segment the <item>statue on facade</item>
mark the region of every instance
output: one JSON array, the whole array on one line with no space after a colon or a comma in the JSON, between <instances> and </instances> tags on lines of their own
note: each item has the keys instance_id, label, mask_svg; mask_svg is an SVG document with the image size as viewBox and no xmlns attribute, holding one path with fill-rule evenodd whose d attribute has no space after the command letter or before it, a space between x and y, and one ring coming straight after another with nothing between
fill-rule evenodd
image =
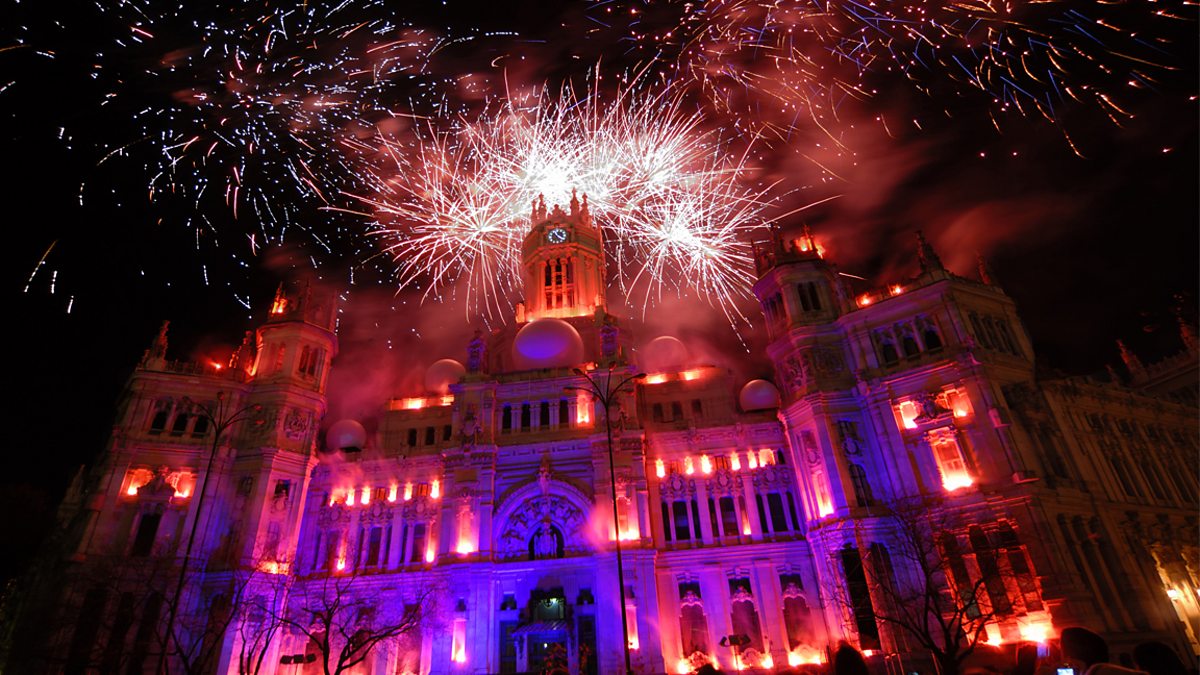
<instances>
[{"instance_id":1,"label":"statue on facade","mask_svg":"<svg viewBox=\"0 0 1200 675\"><path fill-rule=\"evenodd\" d=\"M612 359L617 356L619 331L614 317L606 314L603 320L603 324L600 328L601 354L603 359Z\"/></svg>"},{"instance_id":2,"label":"statue on facade","mask_svg":"<svg viewBox=\"0 0 1200 675\"><path fill-rule=\"evenodd\" d=\"M467 370L471 373L478 373L483 372L486 368L486 344L481 330L476 329L473 336L468 345L468 351Z\"/></svg>"},{"instance_id":3,"label":"statue on facade","mask_svg":"<svg viewBox=\"0 0 1200 675\"><path fill-rule=\"evenodd\" d=\"M463 420L461 427L461 446L464 452L468 453L473 450L478 440L479 434L479 429L474 410L474 406L469 406Z\"/></svg>"},{"instance_id":4,"label":"statue on facade","mask_svg":"<svg viewBox=\"0 0 1200 675\"><path fill-rule=\"evenodd\" d=\"M559 551L558 540L555 534L553 526L547 521L544 520L535 537L533 545L533 559L540 559L555 558L559 557Z\"/></svg>"}]
</instances>

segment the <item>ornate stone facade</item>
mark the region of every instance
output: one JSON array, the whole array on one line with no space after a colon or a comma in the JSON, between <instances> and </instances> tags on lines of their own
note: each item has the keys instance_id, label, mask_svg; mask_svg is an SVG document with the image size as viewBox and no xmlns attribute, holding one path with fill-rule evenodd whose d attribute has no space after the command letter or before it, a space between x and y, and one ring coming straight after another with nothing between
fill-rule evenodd
<instances>
[{"instance_id":1,"label":"ornate stone facade","mask_svg":"<svg viewBox=\"0 0 1200 675\"><path fill-rule=\"evenodd\" d=\"M165 327L133 376L110 446L64 504L65 582L52 588L63 617L44 652L19 654L24 672L85 670L115 663L128 672L153 672L158 655L147 637L163 624L170 583L156 601L123 605L130 587L105 587L92 572L162 560L173 580L195 531L181 617L235 616L209 641L215 650L211 670L234 674L262 617L300 607L332 584L352 584L362 623L418 601L430 604L419 628L377 646L353 672L375 675L525 672L561 661L573 674L621 671L626 638L638 673L688 672L706 663L766 670L822 662L838 640L850 640L880 659L922 660L911 640L879 619L893 591L919 581L904 561L894 505L919 497L923 522L953 523L937 533L939 554L951 562L944 584L988 586L977 600L995 613L986 634L996 643L1051 639L1060 627L1081 623L1106 633L1119 651L1148 636L1197 650L1200 549L1196 545L1196 408L1090 380L1036 381L1030 344L1011 300L997 286L953 276L923 242L921 276L879 292L852 294L809 236L759 247L756 292L764 308L782 402L766 406L742 395L730 372L680 354L664 363L638 363L635 338L606 311L599 240L583 202L567 212L537 204L523 251L536 300L495 333L463 334L464 375L432 391L408 392L386 404L370 434L352 422L324 420L326 378L336 347L330 308L281 294L256 337L254 359L243 346L232 370L182 367L168 363ZM317 638L290 624L264 641L262 672L313 673ZM239 614L228 589L269 600L258 614ZM605 408L587 381L612 388L642 367L648 375L630 380ZM221 399L225 406L206 419L190 402ZM624 565L625 605L619 604L617 542ZM583 357L563 362L578 337Z\"/></svg>"}]
</instances>

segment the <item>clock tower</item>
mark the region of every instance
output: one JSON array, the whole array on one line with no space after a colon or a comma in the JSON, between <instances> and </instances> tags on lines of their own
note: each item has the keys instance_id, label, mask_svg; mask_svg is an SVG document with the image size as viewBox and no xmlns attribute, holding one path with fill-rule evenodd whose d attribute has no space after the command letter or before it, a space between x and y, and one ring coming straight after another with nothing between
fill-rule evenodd
<instances>
[{"instance_id":1,"label":"clock tower","mask_svg":"<svg viewBox=\"0 0 1200 675\"><path fill-rule=\"evenodd\" d=\"M566 318L593 315L597 309L605 309L605 270L602 234L590 216L586 195L580 203L573 190L568 212L557 205L547 212L544 198L539 197L532 205L531 228L523 241L521 253L525 294L525 321L531 321L545 317Z\"/></svg>"}]
</instances>

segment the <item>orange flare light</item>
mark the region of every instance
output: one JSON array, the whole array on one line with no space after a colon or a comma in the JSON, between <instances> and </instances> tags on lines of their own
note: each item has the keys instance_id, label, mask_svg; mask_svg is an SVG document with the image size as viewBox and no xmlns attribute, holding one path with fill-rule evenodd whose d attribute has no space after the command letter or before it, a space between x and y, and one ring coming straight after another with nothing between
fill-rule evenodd
<instances>
[{"instance_id":1,"label":"orange flare light","mask_svg":"<svg viewBox=\"0 0 1200 675\"><path fill-rule=\"evenodd\" d=\"M644 380L645 384L659 384L664 382L667 380L667 376L661 373L657 373L648 375Z\"/></svg>"},{"instance_id":2,"label":"orange flare light","mask_svg":"<svg viewBox=\"0 0 1200 675\"><path fill-rule=\"evenodd\" d=\"M964 473L954 473L943 476L943 486L945 490L952 492L959 489L972 486L974 482L970 476Z\"/></svg>"},{"instance_id":3,"label":"orange flare light","mask_svg":"<svg viewBox=\"0 0 1200 675\"><path fill-rule=\"evenodd\" d=\"M582 427L591 423L590 405L589 397L581 393L576 400L576 424Z\"/></svg>"},{"instance_id":4,"label":"orange flare light","mask_svg":"<svg viewBox=\"0 0 1200 675\"><path fill-rule=\"evenodd\" d=\"M1045 643L1051 636L1053 631L1053 627L1049 622L1036 621L1028 623L1022 623L1018 625L1022 640L1040 643Z\"/></svg>"},{"instance_id":5,"label":"orange flare light","mask_svg":"<svg viewBox=\"0 0 1200 675\"><path fill-rule=\"evenodd\" d=\"M274 575L287 574L289 570L289 564L285 562L265 560L258 565L259 570L265 573ZM341 562L344 568L344 561Z\"/></svg>"}]
</instances>

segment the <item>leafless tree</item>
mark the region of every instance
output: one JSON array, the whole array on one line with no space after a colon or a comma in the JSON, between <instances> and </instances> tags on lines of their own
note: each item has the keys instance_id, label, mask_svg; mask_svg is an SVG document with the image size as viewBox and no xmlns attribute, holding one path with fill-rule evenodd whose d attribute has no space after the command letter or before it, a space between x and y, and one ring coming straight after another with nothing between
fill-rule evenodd
<instances>
[{"instance_id":1,"label":"leafless tree","mask_svg":"<svg viewBox=\"0 0 1200 675\"><path fill-rule=\"evenodd\" d=\"M430 586L410 597L407 602L381 602L379 590L362 576L332 576L295 584L287 608L279 617L280 623L290 631L306 637L310 648L314 648L324 675L340 675L365 661L379 646L412 635L421 629L422 624L434 615L436 593Z\"/></svg>"},{"instance_id":2,"label":"leafless tree","mask_svg":"<svg viewBox=\"0 0 1200 675\"><path fill-rule=\"evenodd\" d=\"M262 575L262 579L252 585L244 595L234 619L236 626L238 669L239 675L256 675L262 671L265 659L284 625L281 619L283 606L287 601L291 578L285 574Z\"/></svg>"},{"instance_id":3,"label":"leafless tree","mask_svg":"<svg viewBox=\"0 0 1200 675\"><path fill-rule=\"evenodd\" d=\"M179 572L172 559L161 557L129 558L123 557L101 558L95 556L64 573L61 592L48 600L44 613L24 615L23 621L37 621L46 639L26 646L19 662L24 667L69 672L139 672L166 652L161 670L187 675L214 672L230 627L237 621L238 631L252 637L252 643L270 639L275 635L254 636L254 631L265 625L271 631L270 623L245 628L243 619L250 614L254 605L275 592L276 578L254 569L195 575L187 593L180 596L180 606L169 636L165 617L175 596L170 592Z\"/></svg>"},{"instance_id":4,"label":"leafless tree","mask_svg":"<svg viewBox=\"0 0 1200 675\"><path fill-rule=\"evenodd\" d=\"M877 624L891 628L890 633L903 651L925 650L936 663L941 675L956 675L980 644L987 641L987 627L1020 611L1042 609L1024 549L1011 537L999 536L968 525L961 514L935 498L899 500L883 508L882 528L891 533L887 541L876 542L861 552ZM839 597L850 612L855 608L845 588ZM968 566L964 555L973 554L976 563Z\"/></svg>"}]
</instances>

